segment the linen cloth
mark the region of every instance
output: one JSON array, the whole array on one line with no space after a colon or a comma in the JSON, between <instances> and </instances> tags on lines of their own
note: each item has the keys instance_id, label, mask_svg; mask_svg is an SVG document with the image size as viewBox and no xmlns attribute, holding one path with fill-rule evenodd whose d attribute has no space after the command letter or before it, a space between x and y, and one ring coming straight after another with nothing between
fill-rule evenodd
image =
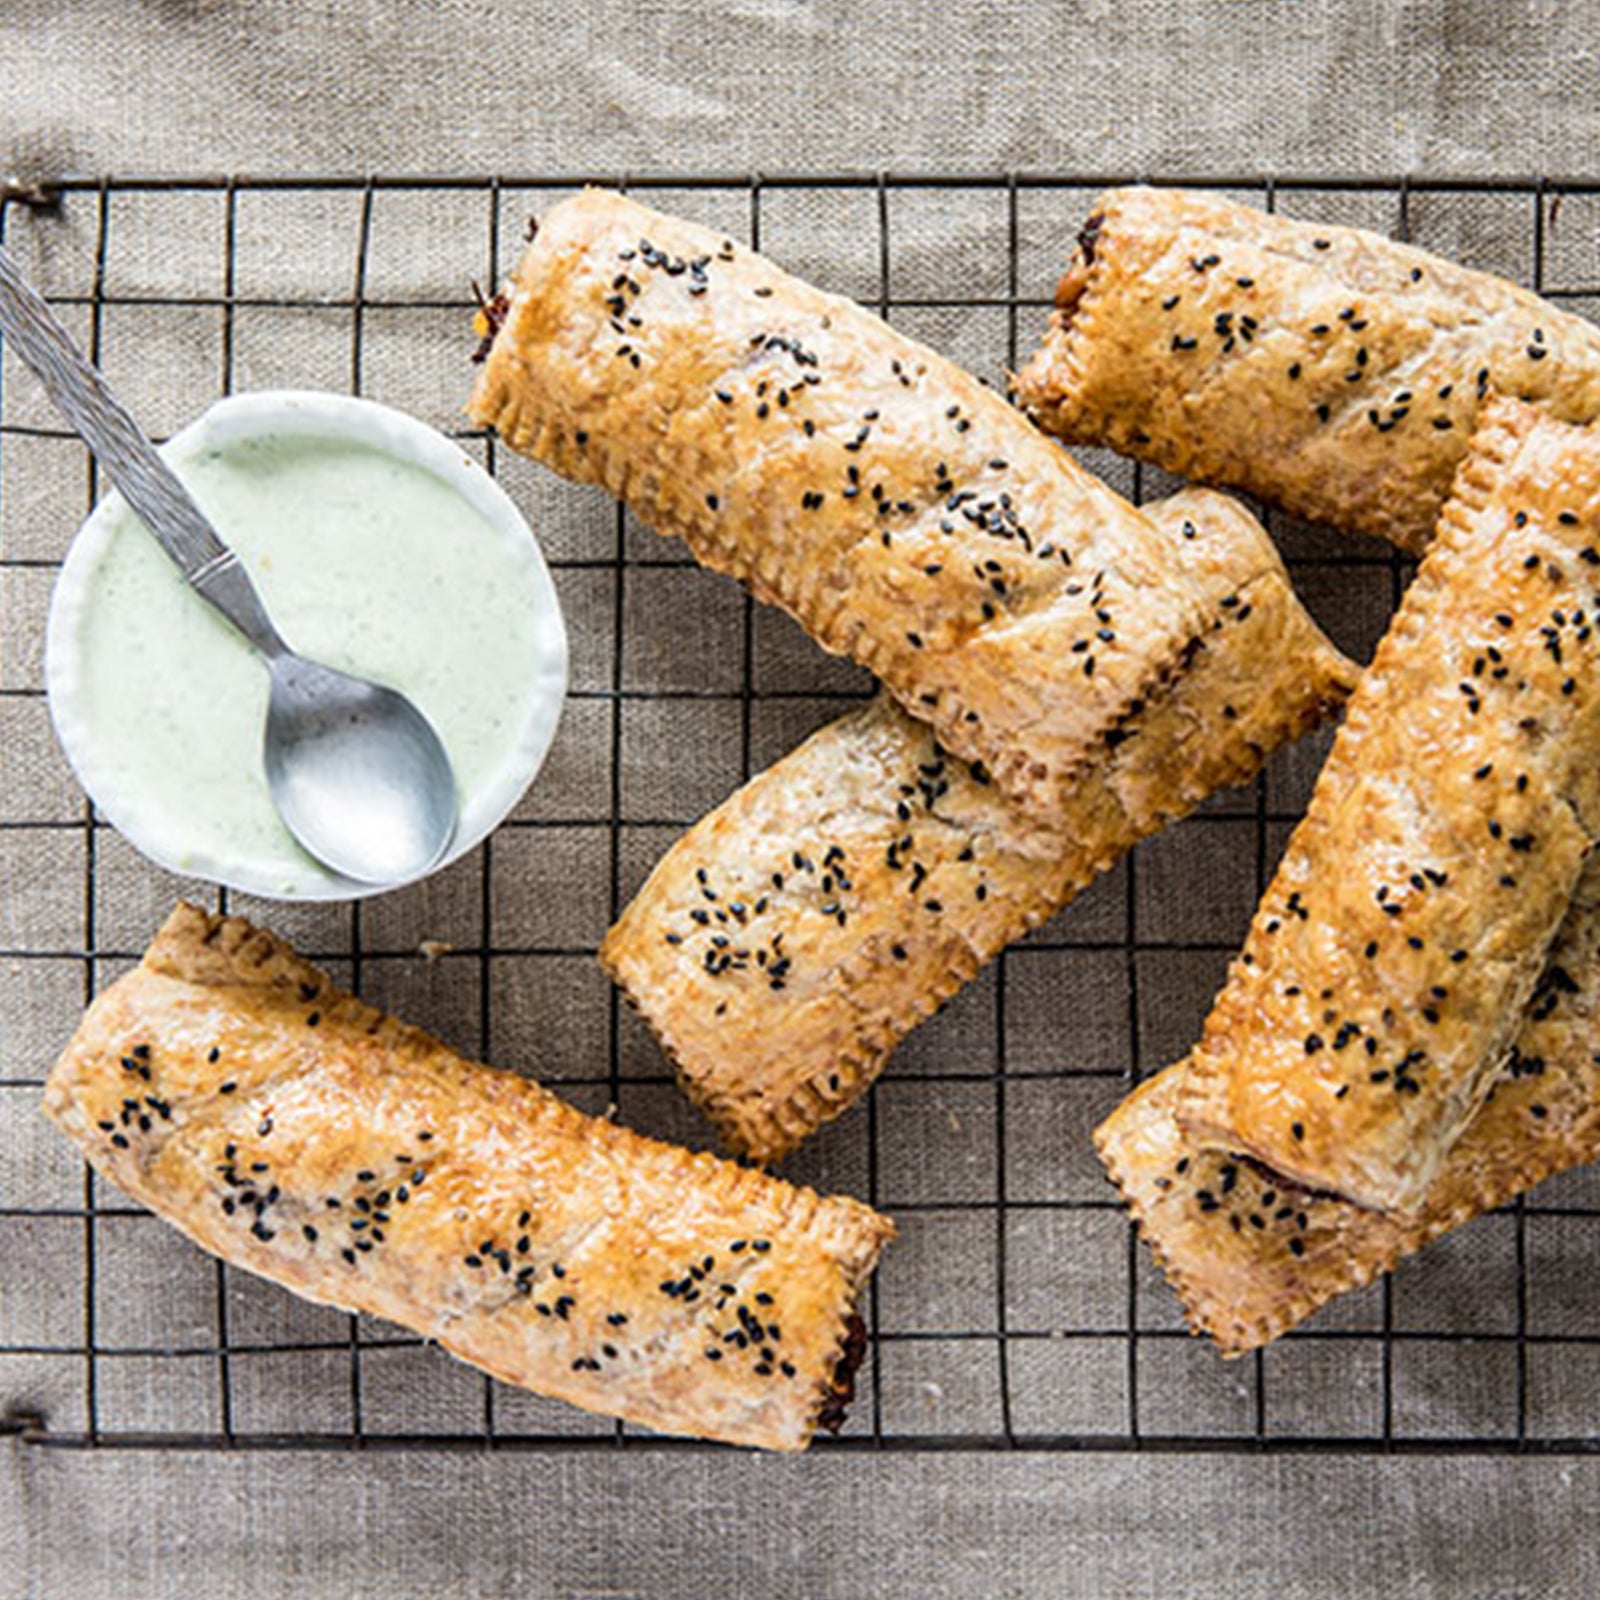
<instances>
[{"instance_id":1,"label":"linen cloth","mask_svg":"<svg viewBox=\"0 0 1600 1600\"><path fill-rule=\"evenodd\" d=\"M549 200L516 176L818 171L1598 176L1593 14L1583 4L918 4L534 4L96 3L0 13L0 174L28 185L65 174L506 174L503 191L377 191L367 237L359 365L348 303L360 264L361 190L240 191L229 315L224 194L71 194L49 215L9 206L6 240L82 334L103 242L102 356L113 382L153 432L175 429L226 387L350 386L453 428L465 390L464 280L507 265L526 214ZM1580 1460L1183 1454L839 1455L791 1462L658 1452L191 1455L57 1452L0 1438L0 1596L421 1593L858 1595L1583 1593L1597 1468ZM1086 1136L1123 1090L1123 1068L1155 1069L1187 1047L1255 903L1257 794L1243 792L1153 842L1006 964L1003 994L993 972L903 1048L876 1101L826 1132L788 1170L806 1182L875 1196L903 1225L882 1271L878 1327L894 1332L851 1427L903 1437L996 1434L1003 1423L997 1328L1041 1334L1009 1345L1010 1422L1018 1433L1393 1439L1473 1435L1515 1443L1600 1434L1595 1375L1594 1178L1578 1175L1542 1191L1537 1215L1487 1217L1253 1364L1230 1366L1179 1337L1173 1302L1107 1200ZM557 564L576 688L551 765L519 810L520 828L423 888L348 912L249 905L377 1001L598 1111L614 1097L607 1055L618 1027L618 1115L655 1133L703 1143L650 1038L613 1004L592 961L539 951L588 947L678 829L734 787L745 769L740 685L751 675L750 763L776 757L867 684L765 609L754 612L747 660L743 599L631 524L619 607L614 508L500 452L495 465ZM51 570L86 507L87 458L76 443L7 433L0 444L0 946L0 1090L0 1347L0 1401L70 1433L87 1425L86 1339L127 1352L209 1347L225 1302L231 1361L232 1424L242 1432L347 1430L352 1413L346 1319L214 1267L169 1230L136 1214L98 1219L91 1307L81 1217L5 1217L4 1211L82 1208L82 1165L35 1113L36 1083L84 1002L86 934L106 983L146 941L180 886L99 829L89 898L82 806L35 695ZM997 382L1044 310L948 304L1007 297L1005 193L889 191L889 283L884 284L875 192L743 187L648 196L761 241L785 266L874 304L887 288L897 323ZM361 1422L373 1433L478 1430L600 1432L608 1426L510 1393L370 1323L362 1327ZM94 1364L101 1426L210 1433L222 1426L216 1358L124 1353ZM1384 627L1399 575L1326 536L1276 523L1307 601L1344 646L1363 656ZM1529 281L1535 268L1528 197L1413 195L1404 218L1418 241ZM1017 290L1043 303L1090 196L1066 185L1019 194ZM1578 294L1600 283L1595 202L1573 195L1543 217L1545 283ZM1322 742L1276 761L1261 794L1275 848L1304 800ZM1394 231L1402 221L1397 191L1294 195L1285 207ZM56 423L10 357L0 372L0 421L22 430ZM501 955L425 960L423 938L474 951L487 938ZM604 825L615 784L625 828L614 872ZM1137 487L1125 463L1091 458L1122 489ZM1376 1331L1400 1333L1386 1374Z\"/></svg>"}]
</instances>

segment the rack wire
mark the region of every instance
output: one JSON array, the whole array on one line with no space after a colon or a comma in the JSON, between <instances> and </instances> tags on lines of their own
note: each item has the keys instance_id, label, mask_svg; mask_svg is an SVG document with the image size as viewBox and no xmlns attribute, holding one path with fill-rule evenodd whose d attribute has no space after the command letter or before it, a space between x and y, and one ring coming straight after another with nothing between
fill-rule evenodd
<instances>
[{"instance_id":1,"label":"rack wire","mask_svg":"<svg viewBox=\"0 0 1600 1600\"><path fill-rule=\"evenodd\" d=\"M1260 893L1315 768L1315 744L1148 845L907 1044L865 1106L821 1135L795 1175L859 1194L895 1215L903 1230L870 1294L871 1345L855 1414L829 1450L1057 1450L1593 1453L1600 1450L1600 1276L1590 1270L1600 1187L1563 1179L1463 1233L1247 1361L1227 1367L1192 1340L1087 1155L1087 1128L1199 1023L1210 987L1249 919L1210 866ZM62 540L33 533L34 519L67 528L97 497L94 464L51 419L27 409L12 366L0 366L0 1236L0 1429L36 1447L698 1449L529 1399L372 1320L310 1307L205 1257L63 1154L35 1108L43 1074L83 1003L133 959L154 921L133 914L186 888L136 864L76 790L49 775L36 637ZM345 388L395 398L372 371L377 319L448 317L438 356L464 396L469 279L497 282L516 247L513 214L590 180L657 193L763 246L780 211L850 244L863 269L847 288L891 320L989 328L988 360L1014 368L1042 321L1051 283L1093 191L1145 174L835 174L106 177L0 190L0 237L29 250L96 361L118 358L114 320L156 312L177 337L211 344L209 375L178 398L185 413L236 388L245 319L304 315L335 332ZM584 527L584 538L550 552L581 667L563 734L592 765L580 805L525 808L458 870L449 897L312 918L298 942L344 981L491 1059L514 1027L519 982L587 983L596 941L584 930L541 942L501 904L538 849L585 849L609 918L673 831L694 819L634 800L636 708L715 714L747 778L784 726L812 724L868 687L850 672L791 670L750 598L717 601L738 680L713 685L652 671L675 628L650 585L678 578L684 559L578 491L523 476L512 489ZM1475 259L1581 311L1600 303L1599 179L1245 176L1181 180L1308 216L1363 222ZM1399 557L1270 519L1299 584L1342 641L1368 647L1408 576ZM604 1067L552 1086L654 1132L705 1142L613 990L594 989ZM316 243L345 255L344 286L299 289L246 270L244 207L348 201ZM462 244L455 280L375 285L374 226L397 200L479 216L481 244ZM191 282L119 283L115 242L132 228L145 252L211 261ZM989 268L927 244L929 209L959 235L968 209ZM1058 1027L1063 986L1115 1047L1078 1066L1084 1035ZM1097 455L1092 462L1141 501L1168 484ZM494 440L439 417L497 475L511 464ZM7 488L33 482L44 457L71 464L8 516ZM453 926L447 954L416 951L439 915ZM187 203L204 202L214 240L199 239ZM916 251L902 251L906 207L917 207ZM140 216L148 202L181 202L171 216Z\"/></svg>"}]
</instances>

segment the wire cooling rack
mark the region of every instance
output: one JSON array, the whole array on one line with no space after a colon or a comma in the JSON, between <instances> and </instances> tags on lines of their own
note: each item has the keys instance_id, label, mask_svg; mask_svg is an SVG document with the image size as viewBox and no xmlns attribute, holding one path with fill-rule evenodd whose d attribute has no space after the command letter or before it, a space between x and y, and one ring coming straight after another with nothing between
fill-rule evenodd
<instances>
[{"instance_id":1,"label":"wire cooling rack","mask_svg":"<svg viewBox=\"0 0 1600 1600\"><path fill-rule=\"evenodd\" d=\"M562 593L574 644L575 687L551 767L513 819L460 867L425 889L334 912L253 906L235 898L371 998L497 1063L534 1072L579 1103L666 1136L704 1143L660 1056L592 965L597 937L678 830L869 685L590 493L557 484L459 423L470 375L469 280L495 284L519 245L523 218L585 181L608 181L724 227L998 380L1034 342L1074 231L1109 174L75 179L0 193L0 232L153 429L171 428L235 387L332 386L405 405L460 437L533 513ZM1093 1163L1087 1132L1136 1079L1183 1052L1309 789L1326 738L1279 757L1260 779L1150 843L909 1040L868 1102L817 1138L791 1175L871 1200L901 1224L867 1307L873 1334L853 1417L830 1449L1600 1451L1600 1186L1577 1174L1473 1225L1257 1356L1229 1366L1191 1339ZM664 1441L500 1387L390 1326L306 1304L208 1258L93 1177L37 1113L41 1077L87 1001L131 962L178 891L227 905L227 896L166 878L136 859L73 787L50 741L37 659L48 589L71 529L97 495L95 468L7 357L0 378L0 1429L38 1446L660 1448ZM1582 312L1600 304L1599 181L1313 178L1200 180L1266 207L1378 228L1518 279ZM1272 523L1310 606L1349 649L1368 651L1406 580L1399 558L1280 521ZM1092 452L1089 463L1138 500L1172 483Z\"/></svg>"}]
</instances>

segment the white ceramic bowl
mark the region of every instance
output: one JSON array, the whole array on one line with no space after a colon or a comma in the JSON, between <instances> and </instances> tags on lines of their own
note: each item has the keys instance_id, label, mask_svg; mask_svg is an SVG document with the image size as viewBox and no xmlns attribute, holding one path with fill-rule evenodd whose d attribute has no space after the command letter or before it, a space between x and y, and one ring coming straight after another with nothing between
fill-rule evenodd
<instances>
[{"instance_id":1,"label":"white ceramic bowl","mask_svg":"<svg viewBox=\"0 0 1600 1600\"><path fill-rule=\"evenodd\" d=\"M429 473L466 501L502 541L511 581L522 587L534 626L537 660L529 679L495 686L510 708L510 731L492 761L462 794L458 832L440 868L473 849L508 814L540 769L556 730L567 681L566 638L553 583L529 525L506 494L458 445L413 418L371 401L315 392L269 391L223 399L171 439L161 453L180 474L202 454L263 435L347 442L385 454ZM268 898L319 901L357 898L396 886L356 884L299 854L290 884L282 868L195 849L182 818L158 813L130 785L128 764L113 759L109 731L97 726L86 667L87 630L105 625L102 568L116 540L129 532L130 513L119 495L111 494L99 503L73 539L54 590L46 643L46 680L54 725L75 774L100 811L142 853L169 871L213 881ZM425 648L430 617L418 617L419 648ZM205 803L186 787L183 803ZM450 729L439 727L448 747Z\"/></svg>"}]
</instances>

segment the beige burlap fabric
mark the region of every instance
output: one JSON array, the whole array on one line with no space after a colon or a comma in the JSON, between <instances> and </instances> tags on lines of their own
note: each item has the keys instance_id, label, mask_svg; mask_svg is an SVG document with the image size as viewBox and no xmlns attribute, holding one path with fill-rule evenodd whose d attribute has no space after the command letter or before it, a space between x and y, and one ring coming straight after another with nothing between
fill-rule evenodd
<instances>
[{"instance_id":1,"label":"beige burlap fabric","mask_svg":"<svg viewBox=\"0 0 1600 1600\"><path fill-rule=\"evenodd\" d=\"M59 1452L0 1439L0 1597L524 1592L555 1595L1536 1594L1584 1592L1596 1475L1578 1461L1376 1458L1385 1441L1600 1438L1593 1177L1563 1179L1528 1214L1488 1217L1253 1363L1227 1367L1179 1336L1175 1307L1111 1204L1086 1140L1136 1065L1153 1070L1189 1043L1317 764L1317 740L1141 852L908 1043L875 1095L794 1161L794 1176L876 1198L902 1222L878 1291L879 1352L850 1431L859 1439L1101 1438L1118 1449L1073 1455L855 1453L795 1462L650 1451L242 1455ZM394 7L272 4L11 5L0 16L0 174L503 174L500 189L376 190L363 238L362 188L71 192L53 212L7 206L6 242L84 332L101 261L101 357L149 428L171 430L227 387L352 387L454 429L466 387L465 283L504 263L547 174L1049 172L1064 182L1017 193L1014 319L1005 189L859 188L743 184L652 192L656 202L749 235L794 270L891 309L897 323L994 379L1032 336L1088 196L1076 174L1597 175L1592 18L1581 4L1255 5L810 5L801 0ZM139 949L177 891L106 829L90 832L37 691L51 570L87 506L87 462L9 356L0 370L0 1328L0 1405L42 1414L50 1431L218 1432L308 1434L431 1434L609 1434L609 1427L501 1389L374 1324L360 1327L353 1388L349 1321L229 1273L100 1189L35 1113L36 1085L86 997ZM674 833L739 782L866 686L782 621L700 572L611 507L500 453L494 465L540 529L570 621L575 690L549 770L490 848L422 889L351 911L254 909L386 1006L655 1133L703 1141L655 1049L583 954ZM1535 261L1536 192L1413 194L1404 219L1420 242L1573 296L1600 287L1595 201L1546 198ZM1363 654L1384 627L1399 575L1377 553L1279 525L1306 600L1345 647ZM1402 203L1395 186L1281 195L1286 210L1396 230ZM1362 1456L1137 1453L1134 1438L1245 1441L1359 1440ZM1119 488L1163 488L1097 457ZM429 964L422 939L458 950Z\"/></svg>"}]
</instances>

